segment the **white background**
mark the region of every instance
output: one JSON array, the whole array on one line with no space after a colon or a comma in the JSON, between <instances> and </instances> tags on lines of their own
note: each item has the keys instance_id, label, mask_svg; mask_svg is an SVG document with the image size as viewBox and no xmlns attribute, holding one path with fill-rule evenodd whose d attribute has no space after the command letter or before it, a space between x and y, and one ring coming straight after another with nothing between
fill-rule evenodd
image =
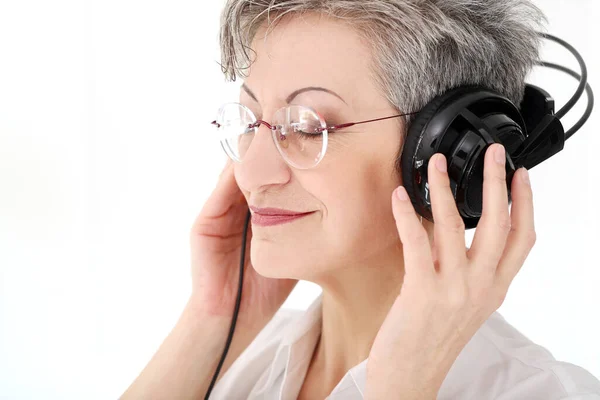
<instances>
[{"instance_id":1,"label":"white background","mask_svg":"<svg viewBox=\"0 0 600 400\"><path fill-rule=\"evenodd\" d=\"M209 126L221 101L236 99L237 84L225 84L218 63L218 24L222 2L208 1L59 0L49 1L20 0L0 2L0 399L116 399L141 371L176 321L190 292L188 233L192 223L213 186L226 159ZM565 144L565 150L532 170L538 240L499 311L528 337L549 349L556 358L578 364L600 377L600 263L599 259L600 217L599 121L597 112L583 129ZM599 62L597 52L599 2L538 0L550 21L548 30L572 43L588 61L590 81L600 96ZM558 72L535 71L530 81L546 88L562 106L576 86L575 80ZM284 306L304 309L321 290L314 284L301 282ZM551 43L543 49L547 59L578 68L567 52ZM569 127L584 108L582 103L563 122Z\"/></svg>"}]
</instances>

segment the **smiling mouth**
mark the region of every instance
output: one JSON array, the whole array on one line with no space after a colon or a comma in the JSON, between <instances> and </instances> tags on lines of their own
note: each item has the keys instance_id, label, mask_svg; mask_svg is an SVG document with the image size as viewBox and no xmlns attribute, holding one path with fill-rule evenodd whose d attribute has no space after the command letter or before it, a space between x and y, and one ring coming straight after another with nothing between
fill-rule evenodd
<instances>
[{"instance_id":1,"label":"smiling mouth","mask_svg":"<svg viewBox=\"0 0 600 400\"><path fill-rule=\"evenodd\" d=\"M314 211L311 212L295 214L268 214L252 213L252 223L259 226L269 226L278 225L295 221L304 217L310 215L314 213Z\"/></svg>"}]
</instances>

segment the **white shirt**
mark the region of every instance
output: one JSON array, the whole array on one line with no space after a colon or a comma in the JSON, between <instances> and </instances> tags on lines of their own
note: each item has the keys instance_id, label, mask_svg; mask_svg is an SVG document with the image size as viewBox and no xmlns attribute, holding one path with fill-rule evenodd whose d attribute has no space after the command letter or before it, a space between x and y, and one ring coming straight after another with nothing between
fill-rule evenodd
<instances>
[{"instance_id":1,"label":"white shirt","mask_svg":"<svg viewBox=\"0 0 600 400\"><path fill-rule=\"evenodd\" d=\"M600 381L583 368L566 362L557 361L547 349L534 343L513 327L496 310L475 334L458 356L442 384L437 400L488 400L600 400ZM291 400L297 398L321 330L322 292L306 311L281 308L214 386L210 400ZM326 400L356 400L364 398L367 358L350 369L329 395Z\"/></svg>"}]
</instances>

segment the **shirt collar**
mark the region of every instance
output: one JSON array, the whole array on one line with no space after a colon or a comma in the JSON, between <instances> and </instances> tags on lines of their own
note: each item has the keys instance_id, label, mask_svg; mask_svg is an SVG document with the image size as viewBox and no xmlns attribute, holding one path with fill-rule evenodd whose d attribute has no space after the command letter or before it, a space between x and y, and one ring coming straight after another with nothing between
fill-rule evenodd
<instances>
[{"instance_id":1,"label":"shirt collar","mask_svg":"<svg viewBox=\"0 0 600 400\"><path fill-rule=\"evenodd\" d=\"M319 295L307 309L304 313L301 314L299 318L286 326L282 339L281 345L285 345L290 346L295 344L307 334L312 333L311 338L316 342L320 334L320 328L322 316L322 299L323 295L321 292ZM316 325L318 329L313 329Z\"/></svg>"},{"instance_id":2,"label":"shirt collar","mask_svg":"<svg viewBox=\"0 0 600 400\"><path fill-rule=\"evenodd\" d=\"M267 389L272 387L279 376L283 373L287 375L291 368L294 368L295 361L300 351L304 351L304 355L308 357L312 354L320 333L322 294L322 292L306 310L299 317L292 320L283 330L281 339L272 362L267 372L267 378L263 380L258 390L257 394L261 394ZM284 378L284 385L292 385L293 383L287 382ZM295 357L292 359L292 350Z\"/></svg>"},{"instance_id":3,"label":"shirt collar","mask_svg":"<svg viewBox=\"0 0 600 400\"><path fill-rule=\"evenodd\" d=\"M306 371L321 332L322 310L322 300L323 294L322 291L309 307L296 319L291 321L284 329L281 341L269 370L267 378L259 390L260 393L274 384L280 374L284 373L283 385L280 389L280 393L291 391L295 393L299 390L304 380ZM327 399L363 399L363 394L366 381L366 366L368 359L366 359L349 370L335 388Z\"/></svg>"}]
</instances>

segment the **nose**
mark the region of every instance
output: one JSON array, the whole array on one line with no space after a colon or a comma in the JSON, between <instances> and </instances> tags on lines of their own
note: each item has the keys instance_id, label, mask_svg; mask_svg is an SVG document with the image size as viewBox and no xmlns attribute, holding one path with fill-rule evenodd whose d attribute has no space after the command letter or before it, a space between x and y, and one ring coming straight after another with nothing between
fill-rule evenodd
<instances>
[{"instance_id":1,"label":"nose","mask_svg":"<svg viewBox=\"0 0 600 400\"><path fill-rule=\"evenodd\" d=\"M243 189L249 192L255 192L260 191L269 186L286 184L289 181L291 172L290 168L280 154L273 140L273 133L265 124L261 124L258 128L242 160L236 169L236 178L239 186Z\"/></svg>"}]
</instances>

